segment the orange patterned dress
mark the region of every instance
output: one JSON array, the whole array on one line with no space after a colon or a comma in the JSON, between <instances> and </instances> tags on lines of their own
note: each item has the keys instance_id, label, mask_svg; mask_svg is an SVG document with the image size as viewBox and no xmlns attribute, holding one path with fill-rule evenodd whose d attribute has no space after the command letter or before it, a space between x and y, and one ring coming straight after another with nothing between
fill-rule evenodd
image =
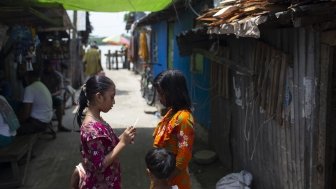
<instances>
[{"instance_id":1,"label":"orange patterned dress","mask_svg":"<svg viewBox=\"0 0 336 189\"><path fill-rule=\"evenodd\" d=\"M189 174L188 169L188 165L191 159L192 155L192 148L194 140L194 130L193 126L194 124L194 120L190 110L181 110L174 113L171 108L163 118L158 124L153 134L154 140L153 146L167 149L176 155L176 167L181 170L180 174L175 177L169 181L171 185L177 185L179 189L191 189L191 183Z\"/></svg>"}]
</instances>

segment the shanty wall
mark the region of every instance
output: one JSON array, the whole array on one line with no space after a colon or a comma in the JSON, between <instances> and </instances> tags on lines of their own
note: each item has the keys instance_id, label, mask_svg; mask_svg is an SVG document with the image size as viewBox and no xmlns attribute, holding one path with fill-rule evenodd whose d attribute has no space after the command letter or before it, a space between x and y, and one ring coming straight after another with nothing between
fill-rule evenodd
<instances>
[{"instance_id":1,"label":"shanty wall","mask_svg":"<svg viewBox=\"0 0 336 189\"><path fill-rule=\"evenodd\" d=\"M232 167L232 172L238 172L243 169L251 172L253 176L253 188L264 189L296 189L311 188L313 170L313 157L315 152L314 145L316 125L316 114L318 102L318 95L317 95L320 48L319 33L308 29L271 29L261 31L261 36L259 40L244 38L226 37L223 43L228 52L227 58L236 64L253 71L254 75L250 75L232 66L227 70L222 62L213 62L211 71L213 87L211 108L212 122L209 132L209 141L216 151L224 164ZM219 78L225 78L219 84Z\"/></svg>"},{"instance_id":2,"label":"shanty wall","mask_svg":"<svg viewBox=\"0 0 336 189\"><path fill-rule=\"evenodd\" d=\"M159 22L154 24L150 27L152 27L151 46L151 52L155 51L154 50L153 48L157 48L155 49L157 52L157 62L153 62L153 63L157 63L161 65L156 65L152 67L154 76L158 75L160 72L164 71L167 67L167 40L168 42L167 35L167 23L165 22ZM153 38L157 38L155 40L157 44L153 44L154 42ZM152 60L154 59L152 56ZM153 54L150 55L153 56Z\"/></svg>"}]
</instances>

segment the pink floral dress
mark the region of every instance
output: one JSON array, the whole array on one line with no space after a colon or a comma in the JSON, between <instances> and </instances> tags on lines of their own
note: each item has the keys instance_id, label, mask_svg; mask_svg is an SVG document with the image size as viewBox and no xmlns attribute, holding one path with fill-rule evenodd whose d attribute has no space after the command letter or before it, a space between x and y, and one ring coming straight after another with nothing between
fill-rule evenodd
<instances>
[{"instance_id":1,"label":"pink floral dress","mask_svg":"<svg viewBox=\"0 0 336 189\"><path fill-rule=\"evenodd\" d=\"M121 189L121 179L120 164L119 159L116 159L111 165L106 168L103 167L103 161L106 155L113 150L114 147L118 144L119 140L113 131L113 130L106 122L105 124L96 121L92 121L81 126L81 133L80 131L82 149L81 153L83 158L83 166L86 172L86 174L80 187L82 189Z\"/></svg>"}]
</instances>

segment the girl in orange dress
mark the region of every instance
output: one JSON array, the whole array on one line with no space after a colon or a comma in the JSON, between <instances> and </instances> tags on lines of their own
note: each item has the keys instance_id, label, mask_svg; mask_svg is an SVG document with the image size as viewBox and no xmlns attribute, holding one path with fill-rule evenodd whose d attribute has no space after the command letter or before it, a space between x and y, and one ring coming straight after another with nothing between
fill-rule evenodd
<instances>
[{"instance_id":1,"label":"girl in orange dress","mask_svg":"<svg viewBox=\"0 0 336 189\"><path fill-rule=\"evenodd\" d=\"M179 189L191 189L191 184L188 166L192 156L192 148L194 140L194 121L191 110L191 102L188 91L185 78L181 72L177 70L168 70L161 73L155 78L154 83L158 93L160 102L169 110L158 124L153 134L154 140L153 146L157 148L164 148L176 155L176 167L172 174L168 179L171 186L177 185ZM155 186L151 185L151 189Z\"/></svg>"}]
</instances>

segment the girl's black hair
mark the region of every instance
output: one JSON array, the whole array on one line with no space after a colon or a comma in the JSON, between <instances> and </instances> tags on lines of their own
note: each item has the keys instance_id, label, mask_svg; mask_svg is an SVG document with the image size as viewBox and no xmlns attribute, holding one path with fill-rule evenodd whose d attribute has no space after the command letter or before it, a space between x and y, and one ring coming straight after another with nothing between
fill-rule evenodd
<instances>
[{"instance_id":1,"label":"girl's black hair","mask_svg":"<svg viewBox=\"0 0 336 189\"><path fill-rule=\"evenodd\" d=\"M167 107L171 107L174 111L177 111L183 109L191 109L191 102L188 91L187 87L186 80L182 72L178 70L170 69L172 70L167 70L161 73L155 77L154 82L154 87L163 93L162 95L164 95L166 101L166 105Z\"/></svg>"},{"instance_id":2,"label":"girl's black hair","mask_svg":"<svg viewBox=\"0 0 336 189\"><path fill-rule=\"evenodd\" d=\"M81 126L83 117L83 112L86 107L88 107L88 103L91 102L95 94L99 93L104 94L111 86L115 87L115 85L113 81L109 78L105 76L91 76L83 86L80 93L78 101L79 107L76 116L78 125Z\"/></svg>"},{"instance_id":3,"label":"girl's black hair","mask_svg":"<svg viewBox=\"0 0 336 189\"><path fill-rule=\"evenodd\" d=\"M174 154L170 152L163 148L156 148L149 150L146 155L145 158L146 165L150 172L158 179L167 179L171 175L175 168L176 164L176 158Z\"/></svg>"}]
</instances>

